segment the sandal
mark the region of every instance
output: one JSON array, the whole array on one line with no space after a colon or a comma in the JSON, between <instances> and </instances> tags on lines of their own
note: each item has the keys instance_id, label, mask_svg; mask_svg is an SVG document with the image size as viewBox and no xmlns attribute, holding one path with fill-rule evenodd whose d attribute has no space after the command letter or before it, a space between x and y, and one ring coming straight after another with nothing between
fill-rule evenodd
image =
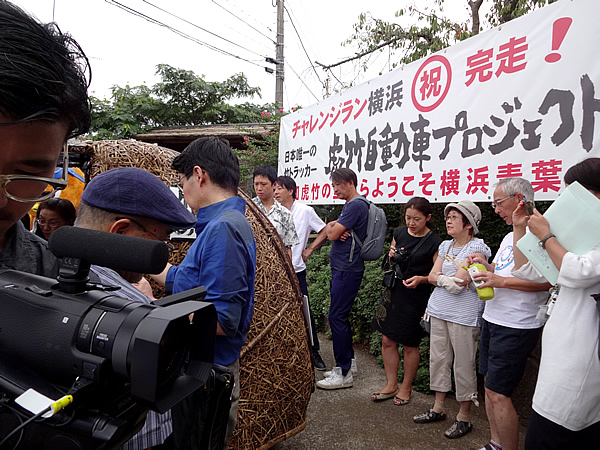
<instances>
[{"instance_id":1,"label":"sandal","mask_svg":"<svg viewBox=\"0 0 600 450\"><path fill-rule=\"evenodd\" d=\"M403 399L397 396L395 396L394 399L394 405L399 406L403 406L409 403L410 401L410 395L408 399ZM412 395L412 392L411 393Z\"/></svg>"},{"instance_id":2,"label":"sandal","mask_svg":"<svg viewBox=\"0 0 600 450\"><path fill-rule=\"evenodd\" d=\"M388 393L384 393L380 392L372 394L371 400L375 402L389 399L394 398L395 398L395 396L399 390L399 388L394 391L395 392Z\"/></svg>"},{"instance_id":3,"label":"sandal","mask_svg":"<svg viewBox=\"0 0 600 450\"><path fill-rule=\"evenodd\" d=\"M394 397L394 405L398 406L402 406L407 404L410 402L410 398L408 399L402 399L398 397Z\"/></svg>"}]
</instances>

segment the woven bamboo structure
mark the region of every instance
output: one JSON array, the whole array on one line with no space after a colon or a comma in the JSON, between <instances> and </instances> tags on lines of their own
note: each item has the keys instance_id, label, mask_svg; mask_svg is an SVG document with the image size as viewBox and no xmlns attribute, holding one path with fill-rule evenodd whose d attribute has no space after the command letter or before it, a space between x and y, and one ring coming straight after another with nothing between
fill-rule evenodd
<instances>
[{"instance_id":1,"label":"woven bamboo structure","mask_svg":"<svg viewBox=\"0 0 600 450\"><path fill-rule=\"evenodd\" d=\"M304 429L306 422L306 412L309 400L314 387L314 377L299 285L286 249L272 224L247 196L241 190L239 195L247 200L246 215L254 233L257 249L254 315L247 341L241 352L240 361L240 402L237 428L229 444L232 449L267 449ZM171 168L171 161L178 154L174 150L134 141L87 141L83 146L69 148L88 156L90 161L89 178L110 169L118 167L140 167L156 175L167 184L174 184L178 180ZM191 241L173 240L174 248L169 261L174 264L181 262L192 243ZM163 295L154 288L156 297Z\"/></svg>"}]
</instances>

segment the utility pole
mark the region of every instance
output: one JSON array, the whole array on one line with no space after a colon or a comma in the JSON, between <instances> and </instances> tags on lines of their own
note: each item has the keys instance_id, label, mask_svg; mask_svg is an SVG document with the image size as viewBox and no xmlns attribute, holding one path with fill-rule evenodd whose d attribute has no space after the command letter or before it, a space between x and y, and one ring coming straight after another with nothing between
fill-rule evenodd
<instances>
[{"instance_id":1,"label":"utility pole","mask_svg":"<svg viewBox=\"0 0 600 450\"><path fill-rule=\"evenodd\" d=\"M284 70L284 0L277 0L277 33L276 56L276 79L275 100L279 108L283 109L283 92Z\"/></svg>"}]
</instances>

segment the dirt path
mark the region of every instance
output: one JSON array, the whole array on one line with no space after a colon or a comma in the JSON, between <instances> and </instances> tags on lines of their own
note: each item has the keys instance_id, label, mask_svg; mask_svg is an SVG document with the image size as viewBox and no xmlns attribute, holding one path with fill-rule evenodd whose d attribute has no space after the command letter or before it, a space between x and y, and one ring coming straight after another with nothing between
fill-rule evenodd
<instances>
[{"instance_id":1,"label":"dirt path","mask_svg":"<svg viewBox=\"0 0 600 450\"><path fill-rule=\"evenodd\" d=\"M414 392L410 404L403 406L395 406L391 400L375 403L370 400L370 395L384 385L385 379L384 370L377 365L376 358L364 351L355 350L358 366L358 375L354 377L353 388L330 391L315 389L309 404L307 426L303 431L274 447L278 450L316 449L479 449L489 441L489 431L484 404L473 408L472 413L473 431L459 440L448 440L443 434L453 421L458 411L458 403L450 396L446 402L448 418L444 421L431 424L418 425L413 422L412 417L427 410L433 403L433 396ZM331 341L320 335L321 354L329 368L334 361ZM521 427L521 444L525 434L525 429ZM322 373L317 371L317 380L322 379Z\"/></svg>"}]
</instances>

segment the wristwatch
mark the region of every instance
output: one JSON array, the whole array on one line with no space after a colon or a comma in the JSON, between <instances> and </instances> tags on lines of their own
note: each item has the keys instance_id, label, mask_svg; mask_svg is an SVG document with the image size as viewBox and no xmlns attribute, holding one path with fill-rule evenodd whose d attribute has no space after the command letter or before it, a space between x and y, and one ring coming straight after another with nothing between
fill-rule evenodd
<instances>
[{"instance_id":1,"label":"wristwatch","mask_svg":"<svg viewBox=\"0 0 600 450\"><path fill-rule=\"evenodd\" d=\"M556 237L553 233L549 233L543 237L538 243L541 248L545 249L545 245L548 240L549 239L553 237L556 238Z\"/></svg>"}]
</instances>

